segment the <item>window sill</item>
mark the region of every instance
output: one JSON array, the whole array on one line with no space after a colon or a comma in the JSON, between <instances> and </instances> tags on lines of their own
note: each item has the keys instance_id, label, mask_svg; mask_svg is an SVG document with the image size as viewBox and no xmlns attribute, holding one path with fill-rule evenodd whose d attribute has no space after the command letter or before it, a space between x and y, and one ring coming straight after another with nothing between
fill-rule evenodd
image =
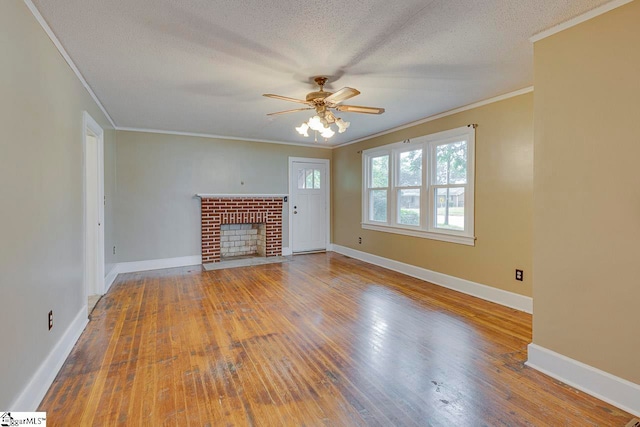
<instances>
[{"instance_id":1,"label":"window sill","mask_svg":"<svg viewBox=\"0 0 640 427\"><path fill-rule=\"evenodd\" d=\"M363 229L371 230L404 235L442 241L471 246L475 246L475 237L456 235L436 232L432 232L421 230L417 230L383 225L379 225L367 223L360 223Z\"/></svg>"}]
</instances>

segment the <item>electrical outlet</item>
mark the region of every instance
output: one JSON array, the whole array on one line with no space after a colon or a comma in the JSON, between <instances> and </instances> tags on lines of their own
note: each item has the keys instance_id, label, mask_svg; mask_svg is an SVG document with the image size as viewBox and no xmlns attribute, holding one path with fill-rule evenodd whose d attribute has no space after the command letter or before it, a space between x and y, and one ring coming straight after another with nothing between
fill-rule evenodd
<instances>
[{"instance_id":1,"label":"electrical outlet","mask_svg":"<svg viewBox=\"0 0 640 427\"><path fill-rule=\"evenodd\" d=\"M117 254L116 253L116 246L113 246L113 255Z\"/></svg>"},{"instance_id":2,"label":"electrical outlet","mask_svg":"<svg viewBox=\"0 0 640 427\"><path fill-rule=\"evenodd\" d=\"M362 244L362 237L358 237L358 244Z\"/></svg>"},{"instance_id":3,"label":"electrical outlet","mask_svg":"<svg viewBox=\"0 0 640 427\"><path fill-rule=\"evenodd\" d=\"M48 328L50 331L53 327L53 311L51 310L48 314Z\"/></svg>"},{"instance_id":4,"label":"electrical outlet","mask_svg":"<svg viewBox=\"0 0 640 427\"><path fill-rule=\"evenodd\" d=\"M523 281L523 270L517 269L515 271L515 280L519 281Z\"/></svg>"}]
</instances>

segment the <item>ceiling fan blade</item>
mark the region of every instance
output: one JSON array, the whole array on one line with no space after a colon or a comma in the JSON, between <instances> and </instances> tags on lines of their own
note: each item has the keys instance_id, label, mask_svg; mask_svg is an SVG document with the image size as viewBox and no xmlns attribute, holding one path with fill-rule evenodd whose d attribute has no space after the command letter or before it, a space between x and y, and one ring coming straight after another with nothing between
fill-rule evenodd
<instances>
[{"instance_id":1,"label":"ceiling fan blade","mask_svg":"<svg viewBox=\"0 0 640 427\"><path fill-rule=\"evenodd\" d=\"M304 104L308 104L307 100L302 100L283 96L272 94L263 94L263 96L276 99Z\"/></svg>"},{"instance_id":2,"label":"ceiling fan blade","mask_svg":"<svg viewBox=\"0 0 640 427\"><path fill-rule=\"evenodd\" d=\"M310 108L302 108L289 110L271 113L266 114L269 116L279 115L296 112L308 110L312 110L314 108L308 107Z\"/></svg>"},{"instance_id":3,"label":"ceiling fan blade","mask_svg":"<svg viewBox=\"0 0 640 427\"><path fill-rule=\"evenodd\" d=\"M356 96L360 94L358 90L348 87L344 87L331 95L325 98L325 102L333 104L337 104L341 102Z\"/></svg>"},{"instance_id":4,"label":"ceiling fan blade","mask_svg":"<svg viewBox=\"0 0 640 427\"><path fill-rule=\"evenodd\" d=\"M385 108L371 107L360 106L348 105L340 105L335 107L337 111L346 112L362 113L369 114L381 114L385 112Z\"/></svg>"}]
</instances>

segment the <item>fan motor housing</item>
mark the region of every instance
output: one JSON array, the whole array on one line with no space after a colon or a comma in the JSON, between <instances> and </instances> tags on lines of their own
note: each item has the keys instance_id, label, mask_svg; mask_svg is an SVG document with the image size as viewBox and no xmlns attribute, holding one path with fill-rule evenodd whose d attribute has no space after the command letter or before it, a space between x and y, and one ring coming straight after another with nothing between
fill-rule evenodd
<instances>
[{"instance_id":1,"label":"fan motor housing","mask_svg":"<svg viewBox=\"0 0 640 427\"><path fill-rule=\"evenodd\" d=\"M306 100L307 102L311 102L317 100L323 100L327 97L332 94L332 92L318 91L314 92L311 92L306 95Z\"/></svg>"}]
</instances>

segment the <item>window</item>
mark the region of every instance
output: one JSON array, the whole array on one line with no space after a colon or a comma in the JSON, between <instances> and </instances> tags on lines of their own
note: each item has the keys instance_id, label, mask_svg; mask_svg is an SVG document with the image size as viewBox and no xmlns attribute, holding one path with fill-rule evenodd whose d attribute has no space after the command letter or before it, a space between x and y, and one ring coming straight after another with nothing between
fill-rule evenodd
<instances>
[{"instance_id":1,"label":"window","mask_svg":"<svg viewBox=\"0 0 640 427\"><path fill-rule=\"evenodd\" d=\"M316 169L300 169L298 172L298 189L321 189L321 175L320 170Z\"/></svg>"},{"instance_id":2,"label":"window","mask_svg":"<svg viewBox=\"0 0 640 427\"><path fill-rule=\"evenodd\" d=\"M389 153L380 153L371 156L368 162L370 173L367 186L368 200L368 221L375 222L386 223L388 219L389 191Z\"/></svg>"},{"instance_id":3,"label":"window","mask_svg":"<svg viewBox=\"0 0 640 427\"><path fill-rule=\"evenodd\" d=\"M363 151L363 228L465 244L474 246L474 162L475 130L472 126L455 129Z\"/></svg>"},{"instance_id":4,"label":"window","mask_svg":"<svg viewBox=\"0 0 640 427\"><path fill-rule=\"evenodd\" d=\"M399 152L398 155L398 161L396 185L397 190L397 216L398 224L416 226L420 226L421 210L420 202L422 187L422 148Z\"/></svg>"}]
</instances>

